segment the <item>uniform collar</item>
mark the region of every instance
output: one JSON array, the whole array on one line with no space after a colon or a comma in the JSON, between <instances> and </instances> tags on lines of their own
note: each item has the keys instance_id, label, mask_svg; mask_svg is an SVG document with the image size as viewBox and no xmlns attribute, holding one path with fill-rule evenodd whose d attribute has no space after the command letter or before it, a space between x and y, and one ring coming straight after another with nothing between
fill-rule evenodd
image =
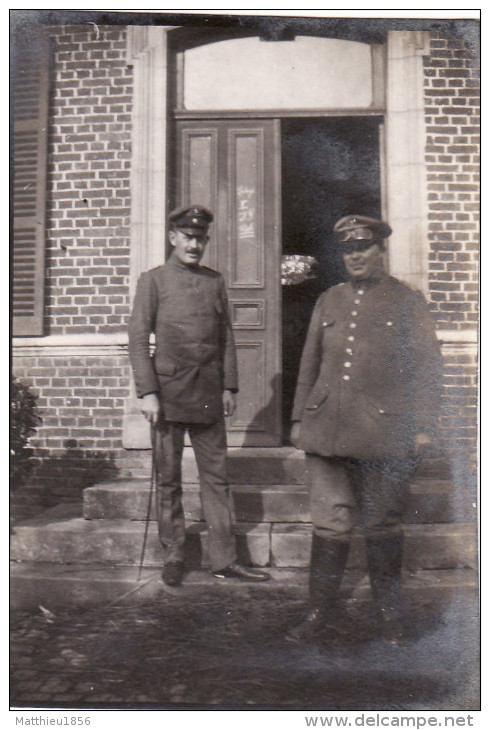
<instances>
[{"instance_id":1,"label":"uniform collar","mask_svg":"<svg viewBox=\"0 0 490 730\"><path fill-rule=\"evenodd\" d=\"M172 251L171 255L166 262L166 266L170 266L177 270L189 272L194 273L200 270L201 266L200 264L190 266L182 262Z\"/></svg>"},{"instance_id":2,"label":"uniform collar","mask_svg":"<svg viewBox=\"0 0 490 730\"><path fill-rule=\"evenodd\" d=\"M384 270L379 276L373 277L368 278L361 281L357 281L352 278L349 283L354 290L361 290L366 291L371 289L386 281L389 277L388 273Z\"/></svg>"}]
</instances>

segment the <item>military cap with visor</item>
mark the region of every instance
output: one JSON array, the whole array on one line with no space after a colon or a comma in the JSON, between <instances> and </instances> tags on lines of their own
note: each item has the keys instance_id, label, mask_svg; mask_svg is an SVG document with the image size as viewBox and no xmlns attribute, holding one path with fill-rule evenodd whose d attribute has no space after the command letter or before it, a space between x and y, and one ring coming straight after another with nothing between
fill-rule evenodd
<instances>
[{"instance_id":1,"label":"military cap with visor","mask_svg":"<svg viewBox=\"0 0 490 730\"><path fill-rule=\"evenodd\" d=\"M208 228L213 219L213 214L206 207L199 205L193 205L180 207L172 211L169 215L169 221L173 228L180 230L188 234L203 234L207 233Z\"/></svg>"},{"instance_id":2,"label":"military cap with visor","mask_svg":"<svg viewBox=\"0 0 490 730\"><path fill-rule=\"evenodd\" d=\"M392 232L391 227L383 221L365 216L352 214L339 219L334 226L334 233L337 241L340 245L341 249L346 252L350 249L358 249L366 248L376 243L382 243L384 239L390 236Z\"/></svg>"}]
</instances>

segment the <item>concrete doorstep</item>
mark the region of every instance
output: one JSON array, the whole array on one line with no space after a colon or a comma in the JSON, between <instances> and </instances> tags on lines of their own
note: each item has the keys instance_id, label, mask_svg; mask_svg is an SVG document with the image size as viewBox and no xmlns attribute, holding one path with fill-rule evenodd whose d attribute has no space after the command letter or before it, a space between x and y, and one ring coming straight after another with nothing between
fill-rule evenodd
<instances>
[{"instance_id":1,"label":"concrete doorstep","mask_svg":"<svg viewBox=\"0 0 490 730\"><path fill-rule=\"evenodd\" d=\"M14 526L11 541L11 559L18 562L32 562L83 564L138 565L144 537L145 522L124 520L86 520L81 517L79 505L60 505L25 523ZM311 541L311 525L303 523L239 523L235 525L238 555L244 562L262 566L271 565L281 568L303 568L308 566ZM406 542L405 567L412 570L474 567L476 563L475 550L475 528L471 523L404 525ZM195 521L187 524L188 553L192 556L192 568L204 568L208 565L207 552L207 532L205 523ZM155 521L150 521L145 556L147 566L161 565L161 550ZM363 539L360 533L355 532L348 567L357 568L365 566Z\"/></svg>"},{"instance_id":2,"label":"concrete doorstep","mask_svg":"<svg viewBox=\"0 0 490 730\"><path fill-rule=\"evenodd\" d=\"M302 600L307 598L308 569L268 568L272 579L264 583L248 583L233 579L222 580L214 577L209 570L188 570L180 587L169 587L162 582L160 568L144 568L140 571L138 567L98 565L69 565L27 562L23 563L12 563L10 590L12 610L32 610L41 606L52 611L70 607L90 608L97 605L104 606L150 601L162 592L185 598L190 595L213 592L238 592L242 595L259 592L286 591ZM467 597L476 598L476 573L470 569L440 570L404 571L403 588L407 595L416 596L419 601L435 602L452 600L465 601ZM368 578L363 571L348 570L344 579L342 588L343 596L347 599L357 601L371 600L371 594Z\"/></svg>"}]
</instances>

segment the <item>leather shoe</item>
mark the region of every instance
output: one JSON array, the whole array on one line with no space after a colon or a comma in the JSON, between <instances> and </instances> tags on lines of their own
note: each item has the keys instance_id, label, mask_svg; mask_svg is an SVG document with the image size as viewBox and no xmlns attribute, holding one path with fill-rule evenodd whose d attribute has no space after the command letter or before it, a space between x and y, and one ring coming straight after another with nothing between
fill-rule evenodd
<instances>
[{"instance_id":1,"label":"leather shoe","mask_svg":"<svg viewBox=\"0 0 490 730\"><path fill-rule=\"evenodd\" d=\"M218 578L234 578L246 581L263 582L270 579L270 575L263 571L246 567L239 564L236 562L219 570L213 571L213 575Z\"/></svg>"},{"instance_id":2,"label":"leather shoe","mask_svg":"<svg viewBox=\"0 0 490 730\"><path fill-rule=\"evenodd\" d=\"M165 583L170 586L174 586L179 585L182 581L184 569L183 563L178 561L170 562L164 565L162 573L162 578Z\"/></svg>"}]
</instances>

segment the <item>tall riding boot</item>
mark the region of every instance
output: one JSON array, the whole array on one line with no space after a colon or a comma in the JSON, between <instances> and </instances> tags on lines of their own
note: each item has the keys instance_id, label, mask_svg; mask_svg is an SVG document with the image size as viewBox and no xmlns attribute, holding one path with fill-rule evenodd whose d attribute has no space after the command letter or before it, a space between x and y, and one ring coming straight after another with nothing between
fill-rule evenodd
<instances>
[{"instance_id":1,"label":"tall riding boot","mask_svg":"<svg viewBox=\"0 0 490 730\"><path fill-rule=\"evenodd\" d=\"M289 631L286 639L293 641L307 640L323 630L329 629L342 633L340 626L340 612L338 606L338 597L349 551L350 543L346 541L320 537L314 533L312 540L309 581L309 611L303 622Z\"/></svg>"},{"instance_id":2,"label":"tall riding boot","mask_svg":"<svg viewBox=\"0 0 490 730\"><path fill-rule=\"evenodd\" d=\"M366 541L367 564L373 597L376 603L384 637L392 642L401 639L403 634L400 616L401 575L404 539L402 533L388 535L368 536Z\"/></svg>"}]
</instances>

